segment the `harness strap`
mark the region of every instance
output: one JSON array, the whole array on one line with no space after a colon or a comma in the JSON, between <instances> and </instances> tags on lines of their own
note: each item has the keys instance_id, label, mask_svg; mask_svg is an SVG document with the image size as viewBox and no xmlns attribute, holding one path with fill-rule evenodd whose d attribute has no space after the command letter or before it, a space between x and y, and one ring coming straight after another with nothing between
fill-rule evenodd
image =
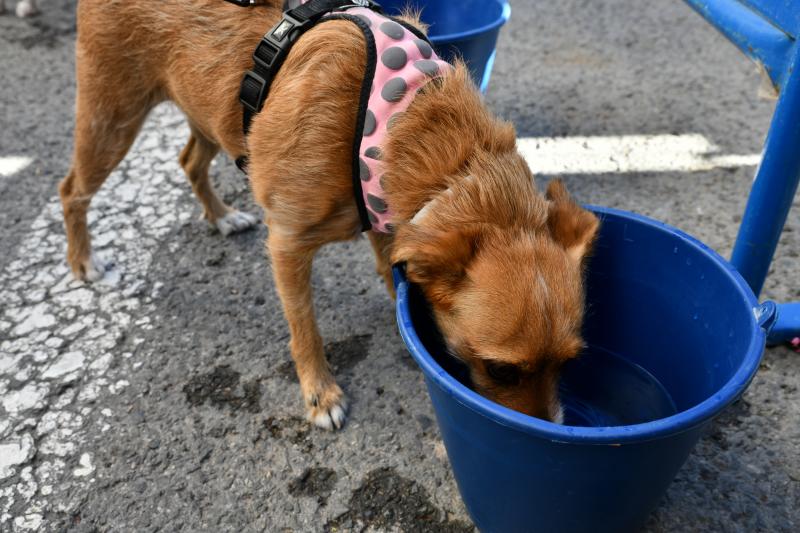
<instances>
[{"instance_id":1,"label":"harness strap","mask_svg":"<svg viewBox=\"0 0 800 533\"><path fill-rule=\"evenodd\" d=\"M360 90L359 103L356 121L356 127L351 156L351 180L353 188L354 196L362 231L369 231L372 226L364 199L360 171L360 150L363 133L368 102L375 72L377 60L375 43L373 35L367 23L359 17L346 14L334 14L328 20L348 20L356 24L362 32L367 43L366 49L367 53L366 69Z\"/></svg>"},{"instance_id":2,"label":"harness strap","mask_svg":"<svg viewBox=\"0 0 800 533\"><path fill-rule=\"evenodd\" d=\"M352 22L361 29L367 43L367 58L366 71L362 83L352 156L352 181L355 200L363 232L372 229L372 223L365 202L361 179L360 151L368 105L377 62L375 41L368 23L362 17L345 13L348 8L363 7L382 14L380 6L371 0L311 0L284 12L282 19L265 34L253 53L254 67L245 73L240 88L240 101L243 107L243 132L247 137L253 118L263 107L273 80L288 55L290 49L300 36L328 15L324 20L346 19ZM419 39L431 43L421 31L403 21L391 18L403 26ZM247 155L236 158L236 165L242 172L247 173ZM228 0L234 3L252 5L252 0ZM297 4L288 0L287 5Z\"/></svg>"},{"instance_id":3,"label":"harness strap","mask_svg":"<svg viewBox=\"0 0 800 533\"><path fill-rule=\"evenodd\" d=\"M312 0L284 13L281 20L265 34L253 53L254 67L246 72L240 87L240 101L243 106L243 131L247 136L253 116L260 111L267 97L271 83L288 55L289 51L298 38L309 29L327 13L352 7L365 7L380 9L370 0Z\"/></svg>"},{"instance_id":4,"label":"harness strap","mask_svg":"<svg viewBox=\"0 0 800 533\"><path fill-rule=\"evenodd\" d=\"M366 7L381 12L380 6L371 0L312 0L284 12L281 20L266 33L253 53L254 67L246 72L240 86L239 99L243 107L243 132L247 137L254 115L261 111L268 94L273 79L288 55L289 51L298 38L315 24L327 13L337 10L342 10L353 7ZM247 156L240 156L235 161L238 168L246 174ZM235 4L246 7L255 5L255 0L227 0Z\"/></svg>"}]
</instances>

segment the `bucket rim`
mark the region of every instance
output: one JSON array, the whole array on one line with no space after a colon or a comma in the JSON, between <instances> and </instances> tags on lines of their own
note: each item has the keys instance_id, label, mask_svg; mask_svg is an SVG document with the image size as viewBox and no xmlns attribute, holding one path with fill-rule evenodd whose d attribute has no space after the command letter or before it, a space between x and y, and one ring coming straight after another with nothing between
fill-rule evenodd
<instances>
[{"instance_id":1,"label":"bucket rim","mask_svg":"<svg viewBox=\"0 0 800 533\"><path fill-rule=\"evenodd\" d=\"M502 6L500 17L488 24L465 31L433 36L428 37L433 44L446 44L454 42L461 41L476 37L476 36L493 31L501 27L510 19L511 9L510 3L506 0L493 0Z\"/></svg>"},{"instance_id":2,"label":"bucket rim","mask_svg":"<svg viewBox=\"0 0 800 533\"><path fill-rule=\"evenodd\" d=\"M758 302L750 287L731 264L702 242L670 225L632 212L600 206L585 205L602 218L606 216L620 217L642 223L660 231L666 231L708 256L721 267L740 297L749 304L752 311L750 325L752 336L742 363L730 379L710 397L690 408L665 418L634 425L599 427L564 426L540 419L512 410L483 397L462 384L443 369L426 350L413 327L408 296L409 283L401 269L395 266L395 275L398 280L396 314L400 333L409 352L423 371L427 381L431 381L454 400L475 412L499 424L533 436L563 443L608 445L629 444L653 440L687 431L712 419L742 394L756 374L765 346L766 334L756 318Z\"/></svg>"}]
</instances>

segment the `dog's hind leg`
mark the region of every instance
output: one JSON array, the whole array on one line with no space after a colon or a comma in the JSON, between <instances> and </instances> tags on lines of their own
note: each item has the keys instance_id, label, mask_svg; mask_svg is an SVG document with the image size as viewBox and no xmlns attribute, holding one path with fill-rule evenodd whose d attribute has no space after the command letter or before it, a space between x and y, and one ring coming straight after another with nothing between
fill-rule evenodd
<instances>
[{"instance_id":1,"label":"dog's hind leg","mask_svg":"<svg viewBox=\"0 0 800 533\"><path fill-rule=\"evenodd\" d=\"M308 419L317 426L327 429L340 428L344 423L347 405L342 391L336 382L324 353L323 343L316 322L313 305L311 281L312 259L318 247L304 244L303 240L282 231L273 223L269 228L268 248L277 289L281 299L290 330L290 349L296 368L307 410Z\"/></svg>"},{"instance_id":2,"label":"dog's hind leg","mask_svg":"<svg viewBox=\"0 0 800 533\"><path fill-rule=\"evenodd\" d=\"M227 235L248 229L256 225L257 221L255 216L235 210L226 205L218 196L209 178L209 167L213 159L219 150L218 146L192 126L190 138L181 153L179 160L192 186L194 192L203 207L205 217L212 225L216 226L223 235Z\"/></svg>"},{"instance_id":3,"label":"dog's hind leg","mask_svg":"<svg viewBox=\"0 0 800 533\"><path fill-rule=\"evenodd\" d=\"M129 94L116 94L112 96L104 93L109 88L99 83L83 83L79 83L77 95L73 159L71 169L59 186L68 245L67 250L67 261L76 278L91 281L102 278L105 267L91 252L90 236L87 225L87 211L92 198L112 171L126 155L151 107L151 100Z\"/></svg>"}]
</instances>

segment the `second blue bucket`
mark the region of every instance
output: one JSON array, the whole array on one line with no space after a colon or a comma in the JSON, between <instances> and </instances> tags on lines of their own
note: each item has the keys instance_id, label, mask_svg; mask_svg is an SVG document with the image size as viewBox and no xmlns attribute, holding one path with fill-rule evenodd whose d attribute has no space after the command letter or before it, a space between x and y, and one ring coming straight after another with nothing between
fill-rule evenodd
<instances>
[{"instance_id":1,"label":"second blue bucket","mask_svg":"<svg viewBox=\"0 0 800 533\"><path fill-rule=\"evenodd\" d=\"M497 41L501 27L506 23L510 15L510 6L506 0L460 0L456 2L447 0L378 0L387 14L396 15L405 7L421 10L422 20L429 25L429 36L439 56L450 62L457 57L463 58L469 67L474 80L483 93L487 89L494 61Z\"/></svg>"},{"instance_id":2,"label":"second blue bucket","mask_svg":"<svg viewBox=\"0 0 800 533\"><path fill-rule=\"evenodd\" d=\"M600 234L587 271L587 308L584 337L590 351L564 371L562 381L579 392L609 385L598 373L581 374L597 353L613 354L658 380L669 400L669 414L637 424L597 426L589 417L574 426L559 425L518 413L483 398L467 386L460 370L439 343L424 300L398 269L397 316L403 341L423 371L436 416L458 486L467 510L482 532L632 532L643 525L711 419L743 393L758 367L775 307L770 301L760 306L744 280L725 260L701 243L674 228L634 214L606 208L593 208L602 220ZM638 408L648 396L628 386L621 390L612 383L606 389L620 407L620 399Z\"/></svg>"}]
</instances>

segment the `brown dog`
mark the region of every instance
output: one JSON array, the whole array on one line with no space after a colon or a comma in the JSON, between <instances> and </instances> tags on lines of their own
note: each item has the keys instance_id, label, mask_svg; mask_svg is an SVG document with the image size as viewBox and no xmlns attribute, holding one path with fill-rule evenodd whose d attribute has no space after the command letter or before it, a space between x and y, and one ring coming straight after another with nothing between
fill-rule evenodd
<instances>
[{"instance_id":1,"label":"brown dog","mask_svg":"<svg viewBox=\"0 0 800 533\"><path fill-rule=\"evenodd\" d=\"M351 158L359 91L366 63L365 40L358 27L347 21L328 21L300 38L272 85L264 110L255 117L247 140L243 135L238 89L243 74L250 66L252 48L280 16L279 0L248 11L218 0L168 0L153 2L81 0L78 5L77 73L78 93L73 167L60 186L68 243L68 262L77 277L90 280L102 276L102 266L92 259L85 215L92 196L125 155L151 107L167 99L177 102L188 118L192 134L179 159L209 221L225 233L249 227L254 219L231 209L217 197L208 179L208 166L220 148L233 157L249 154L249 174L255 198L264 207L273 272L291 334L290 345L310 420L325 429L342 426L347 404L326 360L313 309L310 280L312 257L323 244L355 238L361 229L351 181ZM555 421L561 418L556 386L560 364L580 352L583 296L581 264L599 226L596 218L573 202L560 182L552 183L546 198L537 192L529 169L516 150L514 129L488 113L462 64L450 74L426 86L391 131L384 156L387 197L395 213L396 235L370 234L379 271L392 293L390 264L405 261L409 278L423 288L450 349L468 364L479 392L518 411Z\"/></svg>"}]
</instances>

